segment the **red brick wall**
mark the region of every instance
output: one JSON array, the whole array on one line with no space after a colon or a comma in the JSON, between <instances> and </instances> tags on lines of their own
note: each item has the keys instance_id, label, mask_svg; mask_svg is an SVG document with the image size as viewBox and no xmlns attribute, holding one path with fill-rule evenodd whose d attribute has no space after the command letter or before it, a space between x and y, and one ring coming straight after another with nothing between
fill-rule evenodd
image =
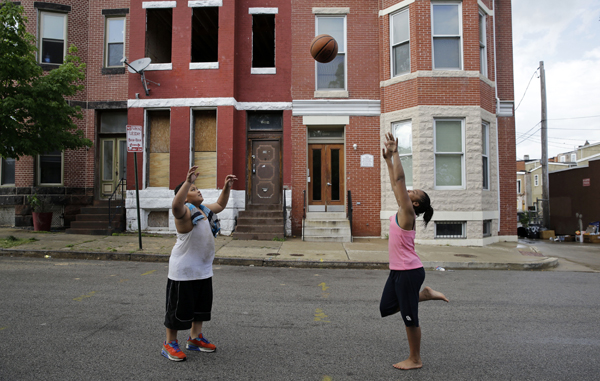
<instances>
[{"instance_id":1,"label":"red brick wall","mask_svg":"<svg viewBox=\"0 0 600 381\"><path fill-rule=\"evenodd\" d=\"M347 88L350 98L363 99L379 99L379 75L378 71L380 46L378 42L378 3L359 0L339 1L313 1L294 2L291 6L294 16L292 22L292 33L293 37L292 50L292 99L312 99L315 91L315 62L309 51L310 43L316 34L316 16L312 12L312 7L350 7L350 13L346 15L347 25L347 45L346 49L347 63Z\"/></svg>"},{"instance_id":2,"label":"red brick wall","mask_svg":"<svg viewBox=\"0 0 600 381\"><path fill-rule=\"evenodd\" d=\"M517 217L515 212L516 198L515 192L516 186L516 163L515 117L498 117L499 143L500 191L501 217L499 235L516 235ZM512 42L512 13L510 1L495 1L496 9L494 10L496 18L497 68L497 82L498 96L500 100L514 101L513 53Z\"/></svg>"}]
</instances>

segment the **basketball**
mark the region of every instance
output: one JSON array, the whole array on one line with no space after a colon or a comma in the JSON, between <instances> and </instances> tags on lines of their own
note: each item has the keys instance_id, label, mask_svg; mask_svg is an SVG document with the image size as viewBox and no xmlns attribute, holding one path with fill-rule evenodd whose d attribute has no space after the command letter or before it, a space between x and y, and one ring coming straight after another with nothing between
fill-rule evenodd
<instances>
[{"instance_id":1,"label":"basketball","mask_svg":"<svg viewBox=\"0 0 600 381\"><path fill-rule=\"evenodd\" d=\"M336 56L338 52L338 45L336 41L332 36L325 34L320 34L315 37L312 41L310 47L310 51L313 58L317 61L321 63L327 63L332 61Z\"/></svg>"}]
</instances>

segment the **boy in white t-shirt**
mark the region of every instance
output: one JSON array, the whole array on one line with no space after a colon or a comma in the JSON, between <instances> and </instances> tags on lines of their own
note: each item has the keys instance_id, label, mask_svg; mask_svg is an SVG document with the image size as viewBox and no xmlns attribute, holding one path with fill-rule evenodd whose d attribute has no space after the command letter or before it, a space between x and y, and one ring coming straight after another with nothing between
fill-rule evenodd
<instances>
[{"instance_id":1,"label":"boy in white t-shirt","mask_svg":"<svg viewBox=\"0 0 600 381\"><path fill-rule=\"evenodd\" d=\"M215 254L214 238L219 231L218 222L215 215L225 209L233 182L238 179L233 175L226 175L224 187L216 203L204 206L202 194L194 184L197 177L197 165L189 169L186 180L176 187L172 207L177 233L177 241L170 256L166 297L166 312L165 316L166 338L161 353L170 360L183 361L187 356L180 350L177 339L177 331L190 329L190 335L187 341L186 348L193 351L214 352L217 348L202 336L202 323L211 319L212 300L213 296L212 285L212 265Z\"/></svg>"}]
</instances>

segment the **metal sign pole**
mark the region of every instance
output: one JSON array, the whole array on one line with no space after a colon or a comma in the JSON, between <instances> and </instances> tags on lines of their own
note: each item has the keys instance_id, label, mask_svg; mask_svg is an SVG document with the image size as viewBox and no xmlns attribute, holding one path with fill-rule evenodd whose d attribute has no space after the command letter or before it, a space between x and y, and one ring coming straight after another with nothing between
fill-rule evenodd
<instances>
[{"instance_id":1,"label":"metal sign pole","mask_svg":"<svg viewBox=\"0 0 600 381\"><path fill-rule=\"evenodd\" d=\"M134 152L134 158L135 176L136 198L137 219L138 229L139 245L139 249L142 250L141 224L140 213L139 191L138 180L138 171L137 156L137 152Z\"/></svg>"}]
</instances>

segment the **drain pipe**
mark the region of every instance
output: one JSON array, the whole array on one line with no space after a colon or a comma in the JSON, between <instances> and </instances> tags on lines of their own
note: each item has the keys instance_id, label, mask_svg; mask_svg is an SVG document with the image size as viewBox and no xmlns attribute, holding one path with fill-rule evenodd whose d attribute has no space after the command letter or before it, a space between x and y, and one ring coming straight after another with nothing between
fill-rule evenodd
<instances>
[{"instance_id":1,"label":"drain pipe","mask_svg":"<svg viewBox=\"0 0 600 381\"><path fill-rule=\"evenodd\" d=\"M500 186L500 174L499 151L499 142L500 138L499 133L498 112L500 108L500 103L498 95L498 80L497 65L496 50L497 52L496 36L497 32L496 27L496 1L493 2L494 8L493 23L494 55L494 69L496 108L496 140L497 172L497 186L498 214L498 226L497 228L499 237L501 218Z\"/></svg>"}]
</instances>

